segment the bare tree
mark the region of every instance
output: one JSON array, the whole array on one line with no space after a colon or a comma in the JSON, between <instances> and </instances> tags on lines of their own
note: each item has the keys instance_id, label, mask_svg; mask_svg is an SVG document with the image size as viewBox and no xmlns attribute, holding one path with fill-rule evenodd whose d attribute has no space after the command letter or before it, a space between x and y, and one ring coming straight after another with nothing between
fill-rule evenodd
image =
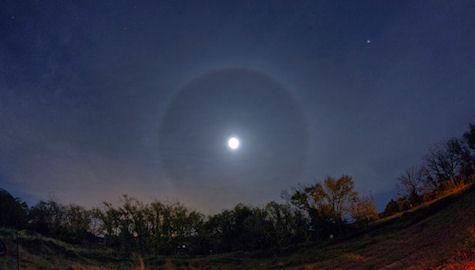
<instances>
[{"instance_id":1,"label":"bare tree","mask_svg":"<svg viewBox=\"0 0 475 270\"><path fill-rule=\"evenodd\" d=\"M399 183L398 185L402 192L402 196L407 198L412 207L417 205L422 202L422 196L424 185L425 179L426 181L425 174L425 168L421 167L417 167L413 166L405 171L398 179Z\"/></svg>"},{"instance_id":2,"label":"bare tree","mask_svg":"<svg viewBox=\"0 0 475 270\"><path fill-rule=\"evenodd\" d=\"M458 181L457 177L463 169L470 155L469 151L465 145L459 139L450 139L445 143L434 146L429 152L425 159L426 166L433 178L436 180L438 189L450 181Z\"/></svg>"}]
</instances>

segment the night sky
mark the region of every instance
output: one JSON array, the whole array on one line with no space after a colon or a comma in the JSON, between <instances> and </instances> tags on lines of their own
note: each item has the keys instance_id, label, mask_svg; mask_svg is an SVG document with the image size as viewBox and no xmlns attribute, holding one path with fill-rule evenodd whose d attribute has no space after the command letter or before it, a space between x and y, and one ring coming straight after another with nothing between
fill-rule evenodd
<instances>
[{"instance_id":1,"label":"night sky","mask_svg":"<svg viewBox=\"0 0 475 270\"><path fill-rule=\"evenodd\" d=\"M475 119L475 1L141 1L0 1L0 186L31 203L50 198L86 206L98 206L103 200L116 201L123 192L148 202L153 199L181 201L190 207L207 213L231 207L239 201L258 206L270 200L279 200L281 191L328 176L353 175L357 191L374 194L380 208L396 191L397 176L407 168L417 164L430 146L449 137L461 135ZM232 152L226 145L229 136L238 136L242 147Z\"/></svg>"}]
</instances>

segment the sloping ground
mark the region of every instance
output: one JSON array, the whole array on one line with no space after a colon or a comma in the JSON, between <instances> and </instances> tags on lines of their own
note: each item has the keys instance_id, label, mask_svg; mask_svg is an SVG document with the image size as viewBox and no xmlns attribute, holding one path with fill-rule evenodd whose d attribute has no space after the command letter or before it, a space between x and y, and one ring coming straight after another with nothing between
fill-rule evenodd
<instances>
[{"instance_id":1,"label":"sloping ground","mask_svg":"<svg viewBox=\"0 0 475 270\"><path fill-rule=\"evenodd\" d=\"M452 195L421 208L379 225L379 227L365 234L326 246L304 247L289 255L277 258L258 261L249 261L246 267L258 269L262 268L281 269L464 269L475 268L475 190L472 188L462 193Z\"/></svg>"},{"instance_id":2,"label":"sloping ground","mask_svg":"<svg viewBox=\"0 0 475 270\"><path fill-rule=\"evenodd\" d=\"M272 255L265 251L250 253L236 253L194 258L173 258L157 257L145 259L145 269L386 269L475 269L475 187L458 194L454 194L431 204L390 219L378 224L366 233L332 243L322 244L308 244ZM124 258L110 250L71 246L62 242L36 235L28 235L22 234L20 250L21 269L66 269L71 266L75 269L140 269L143 265L140 258ZM0 269L16 269L16 247L13 232L4 230L0 234L0 238L4 240L9 248L9 254L5 257L0 257Z\"/></svg>"}]
</instances>

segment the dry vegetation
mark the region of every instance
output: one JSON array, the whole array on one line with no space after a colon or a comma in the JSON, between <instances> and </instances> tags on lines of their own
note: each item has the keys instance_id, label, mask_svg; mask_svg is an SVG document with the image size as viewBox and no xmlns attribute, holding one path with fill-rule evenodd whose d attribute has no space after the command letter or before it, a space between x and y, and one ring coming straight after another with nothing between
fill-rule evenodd
<instances>
[{"instance_id":1,"label":"dry vegetation","mask_svg":"<svg viewBox=\"0 0 475 270\"><path fill-rule=\"evenodd\" d=\"M328 177L322 182L300 187L287 194L287 205L271 202L261 208L239 204L235 207L207 217L180 204L164 204L158 201L146 204L124 195L123 205L116 206L106 203L103 209L87 209L77 206L65 206L53 201L41 201L31 208L4 190L0 190L0 226L7 228L20 228L20 247L21 269L107 269L466 269L475 267L475 125L470 125L470 130L460 139L454 138L433 147L420 166L409 168L399 179L401 191L398 197L390 200L382 213L378 214L371 196L362 196L355 191L352 177L347 175L336 178ZM13 230L3 229L0 233L9 250L7 256L0 259L0 268L16 269L16 235Z\"/></svg>"},{"instance_id":2,"label":"dry vegetation","mask_svg":"<svg viewBox=\"0 0 475 270\"><path fill-rule=\"evenodd\" d=\"M74 269L277 269L468 269L475 266L475 188L471 188L456 192L407 212L387 219L376 224L365 233L347 238L319 244L306 244L287 250L270 253L264 251L246 253L240 252L201 257L152 257L143 259L136 255L124 259L111 250L96 250L92 248L77 247L55 240L37 235L21 233L21 269ZM0 259L0 268L5 269L16 269L14 232L3 230L2 235L11 250L8 256Z\"/></svg>"}]
</instances>

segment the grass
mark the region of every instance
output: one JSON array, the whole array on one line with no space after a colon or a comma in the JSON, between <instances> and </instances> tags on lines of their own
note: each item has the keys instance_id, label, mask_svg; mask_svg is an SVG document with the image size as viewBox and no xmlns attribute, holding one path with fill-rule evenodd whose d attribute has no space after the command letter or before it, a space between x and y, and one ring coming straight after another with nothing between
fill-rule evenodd
<instances>
[{"instance_id":1,"label":"grass","mask_svg":"<svg viewBox=\"0 0 475 270\"><path fill-rule=\"evenodd\" d=\"M440 199L429 202L409 211L380 220L372 225L364 232L343 239L318 243L307 243L274 253L264 252L236 252L209 256L185 257L170 257L158 256L142 258L136 255L126 258L110 249L96 249L70 245L57 240L26 232L20 232L21 244L21 269L66 269L71 266L75 269L89 270L108 269L253 269L466 269L475 262L475 187L470 187L451 193ZM0 258L0 269L16 269L15 253L11 251L8 256ZM2 229L0 233L0 238L4 239L10 250L15 248L15 231Z\"/></svg>"}]
</instances>

